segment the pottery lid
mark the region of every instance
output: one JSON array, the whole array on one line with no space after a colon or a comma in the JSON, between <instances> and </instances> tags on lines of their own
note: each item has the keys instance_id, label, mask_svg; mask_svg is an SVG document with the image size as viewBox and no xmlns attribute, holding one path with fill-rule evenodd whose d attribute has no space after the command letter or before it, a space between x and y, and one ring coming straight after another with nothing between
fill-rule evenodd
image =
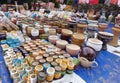
<instances>
[{"instance_id":1,"label":"pottery lid","mask_svg":"<svg viewBox=\"0 0 120 83\"><path fill-rule=\"evenodd\" d=\"M33 61L32 64L32 66L35 66L39 64L39 62L37 61Z\"/></svg>"},{"instance_id":2,"label":"pottery lid","mask_svg":"<svg viewBox=\"0 0 120 83\"><path fill-rule=\"evenodd\" d=\"M104 43L100 40L95 38L89 38L88 41L95 44L102 44Z\"/></svg>"},{"instance_id":3,"label":"pottery lid","mask_svg":"<svg viewBox=\"0 0 120 83\"><path fill-rule=\"evenodd\" d=\"M47 74L50 75L54 75L55 71L56 70L52 67L48 67L50 68L47 68Z\"/></svg>"},{"instance_id":4,"label":"pottery lid","mask_svg":"<svg viewBox=\"0 0 120 83\"><path fill-rule=\"evenodd\" d=\"M49 39L56 40L60 38L56 35L51 35L50 34Z\"/></svg>"},{"instance_id":5,"label":"pottery lid","mask_svg":"<svg viewBox=\"0 0 120 83\"><path fill-rule=\"evenodd\" d=\"M62 33L66 35L72 35L73 33L71 30L67 29L62 29Z\"/></svg>"},{"instance_id":6,"label":"pottery lid","mask_svg":"<svg viewBox=\"0 0 120 83\"><path fill-rule=\"evenodd\" d=\"M38 60L42 59L44 57L42 56L36 56L35 59Z\"/></svg>"},{"instance_id":7,"label":"pottery lid","mask_svg":"<svg viewBox=\"0 0 120 83\"><path fill-rule=\"evenodd\" d=\"M59 55L59 58L64 58L64 56L63 55Z\"/></svg>"},{"instance_id":8,"label":"pottery lid","mask_svg":"<svg viewBox=\"0 0 120 83\"><path fill-rule=\"evenodd\" d=\"M55 60L57 63L61 63L62 61L63 60L59 58Z\"/></svg>"},{"instance_id":9,"label":"pottery lid","mask_svg":"<svg viewBox=\"0 0 120 83\"><path fill-rule=\"evenodd\" d=\"M44 70L43 69L43 66L41 65L37 65L35 68L35 70L40 71Z\"/></svg>"},{"instance_id":10,"label":"pottery lid","mask_svg":"<svg viewBox=\"0 0 120 83\"><path fill-rule=\"evenodd\" d=\"M51 65L56 66L58 65L57 62L53 61L51 64Z\"/></svg>"},{"instance_id":11,"label":"pottery lid","mask_svg":"<svg viewBox=\"0 0 120 83\"><path fill-rule=\"evenodd\" d=\"M42 65L46 68L50 67L50 64L49 63L45 63Z\"/></svg>"},{"instance_id":12,"label":"pottery lid","mask_svg":"<svg viewBox=\"0 0 120 83\"><path fill-rule=\"evenodd\" d=\"M63 62L59 64L61 65L59 66L63 67L67 67L67 64L64 62Z\"/></svg>"},{"instance_id":13,"label":"pottery lid","mask_svg":"<svg viewBox=\"0 0 120 83\"><path fill-rule=\"evenodd\" d=\"M61 71L61 67L59 66L55 66L55 70L57 71Z\"/></svg>"},{"instance_id":14,"label":"pottery lid","mask_svg":"<svg viewBox=\"0 0 120 83\"><path fill-rule=\"evenodd\" d=\"M45 63L47 61L44 59L40 59L39 62L41 63Z\"/></svg>"},{"instance_id":15,"label":"pottery lid","mask_svg":"<svg viewBox=\"0 0 120 83\"><path fill-rule=\"evenodd\" d=\"M80 47L77 45L73 44L69 44L65 46L67 47L65 48L68 48L74 50L80 50Z\"/></svg>"},{"instance_id":16,"label":"pottery lid","mask_svg":"<svg viewBox=\"0 0 120 83\"><path fill-rule=\"evenodd\" d=\"M54 55L53 58L55 58L55 59L59 57L56 55Z\"/></svg>"},{"instance_id":17,"label":"pottery lid","mask_svg":"<svg viewBox=\"0 0 120 83\"><path fill-rule=\"evenodd\" d=\"M66 53L64 54L63 54L66 58L70 57L70 54Z\"/></svg>"},{"instance_id":18,"label":"pottery lid","mask_svg":"<svg viewBox=\"0 0 120 83\"><path fill-rule=\"evenodd\" d=\"M111 33L105 32L99 32L99 34L107 36L115 36Z\"/></svg>"},{"instance_id":19,"label":"pottery lid","mask_svg":"<svg viewBox=\"0 0 120 83\"><path fill-rule=\"evenodd\" d=\"M46 60L49 61L53 61L53 57L47 57Z\"/></svg>"},{"instance_id":20,"label":"pottery lid","mask_svg":"<svg viewBox=\"0 0 120 83\"><path fill-rule=\"evenodd\" d=\"M65 40L57 40L56 43L62 45L67 45L69 43Z\"/></svg>"},{"instance_id":21,"label":"pottery lid","mask_svg":"<svg viewBox=\"0 0 120 83\"><path fill-rule=\"evenodd\" d=\"M75 33L74 35L73 33L73 38L80 39L85 39L87 37L83 34L81 34Z\"/></svg>"},{"instance_id":22,"label":"pottery lid","mask_svg":"<svg viewBox=\"0 0 120 83\"><path fill-rule=\"evenodd\" d=\"M42 77L46 77L46 76L45 72L39 72L38 76Z\"/></svg>"},{"instance_id":23,"label":"pottery lid","mask_svg":"<svg viewBox=\"0 0 120 83\"><path fill-rule=\"evenodd\" d=\"M69 61L68 64L70 66L74 67L74 62Z\"/></svg>"},{"instance_id":24,"label":"pottery lid","mask_svg":"<svg viewBox=\"0 0 120 83\"><path fill-rule=\"evenodd\" d=\"M48 57L50 55L48 54L43 54L44 57Z\"/></svg>"}]
</instances>

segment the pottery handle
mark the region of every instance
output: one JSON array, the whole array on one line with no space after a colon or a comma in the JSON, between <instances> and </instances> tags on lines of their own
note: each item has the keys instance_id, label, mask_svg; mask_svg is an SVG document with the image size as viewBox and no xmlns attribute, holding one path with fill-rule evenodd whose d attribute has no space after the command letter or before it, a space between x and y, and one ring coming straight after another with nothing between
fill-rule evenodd
<instances>
[{"instance_id":1,"label":"pottery handle","mask_svg":"<svg viewBox=\"0 0 120 83\"><path fill-rule=\"evenodd\" d=\"M95 61L93 61L93 63L91 67L94 68L98 67L98 63ZM94 64L96 65L93 65Z\"/></svg>"}]
</instances>

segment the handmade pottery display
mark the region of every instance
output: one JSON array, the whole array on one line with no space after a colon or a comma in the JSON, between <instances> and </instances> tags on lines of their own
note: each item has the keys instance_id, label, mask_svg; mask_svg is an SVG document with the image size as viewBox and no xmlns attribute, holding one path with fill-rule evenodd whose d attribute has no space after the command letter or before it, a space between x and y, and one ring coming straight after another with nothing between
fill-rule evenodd
<instances>
[{"instance_id":1,"label":"handmade pottery display","mask_svg":"<svg viewBox=\"0 0 120 83\"><path fill-rule=\"evenodd\" d=\"M76 33L72 35L72 43L77 45L82 46L86 37L84 34L83 34Z\"/></svg>"},{"instance_id":2,"label":"handmade pottery display","mask_svg":"<svg viewBox=\"0 0 120 83\"><path fill-rule=\"evenodd\" d=\"M87 42L86 41L86 45L91 47L95 49L96 51L100 51L102 48L103 41L102 43L102 41L95 38L89 38Z\"/></svg>"},{"instance_id":3,"label":"handmade pottery display","mask_svg":"<svg viewBox=\"0 0 120 83\"><path fill-rule=\"evenodd\" d=\"M113 26L112 31L114 35L113 39L112 40L109 44L113 46L118 46L118 42L120 33L120 28L116 27L114 27Z\"/></svg>"},{"instance_id":4,"label":"handmade pottery display","mask_svg":"<svg viewBox=\"0 0 120 83\"><path fill-rule=\"evenodd\" d=\"M80 47L77 45L73 44L69 44L67 45L66 46L66 51L73 56L79 55L78 54L80 51Z\"/></svg>"},{"instance_id":5,"label":"handmade pottery display","mask_svg":"<svg viewBox=\"0 0 120 83\"><path fill-rule=\"evenodd\" d=\"M99 32L97 36L97 38L103 42L102 46L102 50L107 50L107 44L112 40L114 35L110 33L106 32Z\"/></svg>"}]
</instances>

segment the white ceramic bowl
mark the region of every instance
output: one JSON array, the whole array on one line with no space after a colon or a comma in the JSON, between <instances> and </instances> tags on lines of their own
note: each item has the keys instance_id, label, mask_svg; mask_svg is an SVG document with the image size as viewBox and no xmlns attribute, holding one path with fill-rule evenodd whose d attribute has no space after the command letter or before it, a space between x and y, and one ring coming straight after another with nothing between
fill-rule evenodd
<instances>
[{"instance_id":1,"label":"white ceramic bowl","mask_svg":"<svg viewBox=\"0 0 120 83\"><path fill-rule=\"evenodd\" d=\"M79 55L78 54L80 51L80 47L77 45L73 44L69 44L67 45L66 46L66 51L73 56Z\"/></svg>"},{"instance_id":2,"label":"white ceramic bowl","mask_svg":"<svg viewBox=\"0 0 120 83\"><path fill-rule=\"evenodd\" d=\"M53 43L51 44L56 44L56 41L60 38L56 35L50 35L48 38L49 42Z\"/></svg>"},{"instance_id":3,"label":"white ceramic bowl","mask_svg":"<svg viewBox=\"0 0 120 83\"><path fill-rule=\"evenodd\" d=\"M65 48L68 43L66 40L57 40L56 42L56 46L61 49L65 49Z\"/></svg>"},{"instance_id":4,"label":"white ceramic bowl","mask_svg":"<svg viewBox=\"0 0 120 83\"><path fill-rule=\"evenodd\" d=\"M99 51L103 48L102 47L103 42L101 40L94 38L89 38L86 44L88 45L86 46L89 46L93 48L94 49L96 50L94 51Z\"/></svg>"},{"instance_id":5,"label":"white ceramic bowl","mask_svg":"<svg viewBox=\"0 0 120 83\"><path fill-rule=\"evenodd\" d=\"M79 57L80 62L82 66L86 68L92 67L96 68L94 67L98 67L98 63L95 61L89 61L85 58L83 57ZM95 66L92 64L97 64Z\"/></svg>"}]
</instances>

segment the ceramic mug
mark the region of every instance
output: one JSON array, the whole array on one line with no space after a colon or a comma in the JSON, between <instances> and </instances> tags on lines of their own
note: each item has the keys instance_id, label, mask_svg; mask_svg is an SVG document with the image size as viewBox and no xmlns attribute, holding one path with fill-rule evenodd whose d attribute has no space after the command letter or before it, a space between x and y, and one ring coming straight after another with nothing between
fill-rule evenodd
<instances>
[{"instance_id":1,"label":"ceramic mug","mask_svg":"<svg viewBox=\"0 0 120 83\"><path fill-rule=\"evenodd\" d=\"M94 68L98 67L98 63L94 60L95 61L89 61L85 58L83 57L79 57L80 62L83 67L87 68L92 67L90 68ZM94 64L96 65L93 65Z\"/></svg>"}]
</instances>

